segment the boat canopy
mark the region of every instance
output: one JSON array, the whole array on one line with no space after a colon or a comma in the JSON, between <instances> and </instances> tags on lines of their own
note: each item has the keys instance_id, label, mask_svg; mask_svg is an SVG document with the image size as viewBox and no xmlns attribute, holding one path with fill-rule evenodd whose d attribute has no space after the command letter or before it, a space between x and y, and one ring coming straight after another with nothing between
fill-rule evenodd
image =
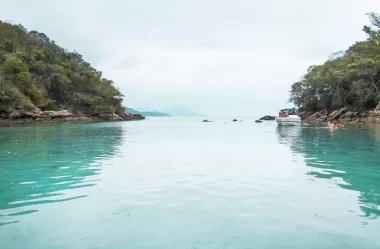
<instances>
[{"instance_id":1,"label":"boat canopy","mask_svg":"<svg viewBox=\"0 0 380 249\"><path fill-rule=\"evenodd\" d=\"M295 108L288 108L280 110L280 112L297 112L297 109Z\"/></svg>"}]
</instances>

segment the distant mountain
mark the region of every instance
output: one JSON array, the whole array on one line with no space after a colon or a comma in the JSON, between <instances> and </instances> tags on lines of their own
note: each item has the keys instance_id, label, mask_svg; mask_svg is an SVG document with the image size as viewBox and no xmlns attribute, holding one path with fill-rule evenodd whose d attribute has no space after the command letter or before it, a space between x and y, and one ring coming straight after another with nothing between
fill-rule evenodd
<instances>
[{"instance_id":1,"label":"distant mountain","mask_svg":"<svg viewBox=\"0 0 380 249\"><path fill-rule=\"evenodd\" d=\"M159 111L155 109L148 106L138 106L133 109L140 111L138 112L159 112Z\"/></svg>"},{"instance_id":2,"label":"distant mountain","mask_svg":"<svg viewBox=\"0 0 380 249\"><path fill-rule=\"evenodd\" d=\"M161 112L153 111L139 111L132 108L126 108L126 110L128 113L135 114L140 114L144 116L170 116L169 114Z\"/></svg>"},{"instance_id":3,"label":"distant mountain","mask_svg":"<svg viewBox=\"0 0 380 249\"><path fill-rule=\"evenodd\" d=\"M163 112L167 113L172 116L206 116L202 114L200 114L186 107L181 106L177 106L175 107L168 108L163 110Z\"/></svg>"}]
</instances>

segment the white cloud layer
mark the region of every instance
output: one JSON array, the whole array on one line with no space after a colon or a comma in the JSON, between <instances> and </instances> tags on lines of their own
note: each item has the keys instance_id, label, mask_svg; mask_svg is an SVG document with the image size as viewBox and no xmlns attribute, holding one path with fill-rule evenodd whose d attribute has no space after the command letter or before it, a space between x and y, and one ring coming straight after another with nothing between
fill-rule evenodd
<instances>
[{"instance_id":1,"label":"white cloud layer","mask_svg":"<svg viewBox=\"0 0 380 249\"><path fill-rule=\"evenodd\" d=\"M0 0L0 19L22 24L29 29L35 29L45 33L63 47L78 51L107 77L113 80L126 96L126 103L130 106L150 106L158 109L172 105L186 105L200 112L217 115L257 115L272 113L286 105L290 85L301 77L309 65L323 62L331 53L345 49L354 42L366 38L360 28L367 23L365 12L380 12L380 0L325 0L313 1L290 0L284 1L276 0L268 2L253 0L221 1L142 0L138 1L106 0L69 0L63 1L41 0L16 0L10 1Z\"/></svg>"}]
</instances>

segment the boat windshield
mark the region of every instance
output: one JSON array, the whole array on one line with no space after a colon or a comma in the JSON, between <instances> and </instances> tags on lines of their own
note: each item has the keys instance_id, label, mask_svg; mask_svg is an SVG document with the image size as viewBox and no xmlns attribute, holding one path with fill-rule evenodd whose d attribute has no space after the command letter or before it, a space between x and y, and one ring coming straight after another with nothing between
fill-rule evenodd
<instances>
[{"instance_id":1,"label":"boat windshield","mask_svg":"<svg viewBox=\"0 0 380 249\"><path fill-rule=\"evenodd\" d=\"M297 115L297 109L295 108L288 108L280 110L279 115L279 117L286 117L290 115Z\"/></svg>"}]
</instances>

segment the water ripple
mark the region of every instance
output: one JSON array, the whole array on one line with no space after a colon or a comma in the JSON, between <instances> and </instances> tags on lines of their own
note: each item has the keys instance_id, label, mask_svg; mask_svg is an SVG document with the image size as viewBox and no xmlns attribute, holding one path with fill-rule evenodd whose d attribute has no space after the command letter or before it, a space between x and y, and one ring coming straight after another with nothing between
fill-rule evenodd
<instances>
[{"instance_id":1,"label":"water ripple","mask_svg":"<svg viewBox=\"0 0 380 249\"><path fill-rule=\"evenodd\" d=\"M16 211L22 207L37 207L37 205L63 202L88 197L82 194L70 197L64 197L72 190L96 186L100 179L93 176L99 175L103 161L113 156L122 135L122 129L116 127L105 125L90 125L90 131L87 125L63 125L40 127L26 127L4 128L0 129L0 133L3 138L0 144L8 149L0 152L3 164L0 168L0 191L1 195L0 202L0 210L8 210L10 217L36 213L39 209ZM11 221L2 222L3 226L15 223ZM58 195L62 197L57 199Z\"/></svg>"},{"instance_id":2,"label":"water ripple","mask_svg":"<svg viewBox=\"0 0 380 249\"><path fill-rule=\"evenodd\" d=\"M320 127L312 127L295 129L277 128L274 123L268 122L256 125L253 120L236 123L217 121L206 125L198 120L174 119L154 119L147 122L44 126L0 129L1 144L7 150L0 150L0 240L10 248L64 249L69 248L310 248L379 248L380 210L379 167L380 135L376 129L352 127L333 131Z\"/></svg>"},{"instance_id":3,"label":"water ripple","mask_svg":"<svg viewBox=\"0 0 380 249\"><path fill-rule=\"evenodd\" d=\"M380 129L370 126L362 128L354 127L349 129L333 131L321 128L313 128L305 129L299 128L297 132L286 129L278 129L278 133L281 134L281 139L286 140L288 145L296 152L305 155L305 161L310 169L305 173L320 179L325 179L342 188L347 190L359 192L358 203L362 212L360 216L373 219L380 217L380 185L376 184L380 181L380 163L377 152L380 146L379 141ZM291 136L298 133L298 137Z\"/></svg>"}]
</instances>

